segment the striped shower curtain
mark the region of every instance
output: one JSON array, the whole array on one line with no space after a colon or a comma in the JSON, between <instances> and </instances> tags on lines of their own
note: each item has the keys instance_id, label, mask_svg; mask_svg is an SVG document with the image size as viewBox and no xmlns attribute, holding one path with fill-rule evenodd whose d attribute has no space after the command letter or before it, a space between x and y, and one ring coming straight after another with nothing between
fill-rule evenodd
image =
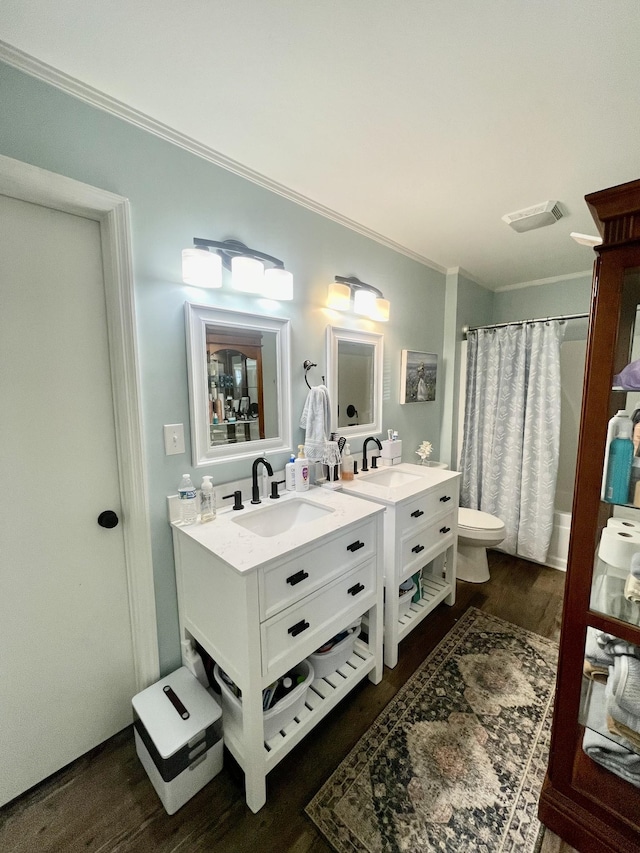
<instances>
[{"instance_id":1,"label":"striped shower curtain","mask_svg":"<svg viewBox=\"0 0 640 853\"><path fill-rule=\"evenodd\" d=\"M461 505L487 512L500 518L506 526L506 536L500 547L506 552L540 562L545 562L553 526L555 492L559 455L561 390L560 369L560 347L564 334L564 323L556 320L469 331L468 335L467 378L463 444L461 460Z\"/></svg>"}]
</instances>

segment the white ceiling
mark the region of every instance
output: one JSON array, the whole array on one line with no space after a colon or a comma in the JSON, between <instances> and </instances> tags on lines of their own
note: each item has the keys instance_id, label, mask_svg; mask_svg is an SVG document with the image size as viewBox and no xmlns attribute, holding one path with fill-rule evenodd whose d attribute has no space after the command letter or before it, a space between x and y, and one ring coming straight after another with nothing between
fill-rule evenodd
<instances>
[{"instance_id":1,"label":"white ceiling","mask_svg":"<svg viewBox=\"0 0 640 853\"><path fill-rule=\"evenodd\" d=\"M490 288L578 273L591 267L594 252L571 241L570 232L597 233L583 199L587 193L640 177L640 2L634 0L228 0L4 0L0 6L0 33L5 43L77 79L280 185L374 232L441 268L461 267ZM567 217L548 227L518 235L500 220L502 215L550 199L558 200Z\"/></svg>"}]
</instances>

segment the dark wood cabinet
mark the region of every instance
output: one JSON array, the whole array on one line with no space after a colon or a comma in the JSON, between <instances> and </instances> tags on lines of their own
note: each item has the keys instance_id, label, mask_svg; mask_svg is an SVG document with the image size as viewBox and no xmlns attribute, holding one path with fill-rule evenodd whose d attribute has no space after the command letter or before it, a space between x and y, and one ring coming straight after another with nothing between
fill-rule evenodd
<instances>
[{"instance_id":1,"label":"dark wood cabinet","mask_svg":"<svg viewBox=\"0 0 640 853\"><path fill-rule=\"evenodd\" d=\"M624 596L637 527L640 535L640 508L633 505L633 492L617 505L606 501L602 487L609 419L620 409L632 414L640 405L640 360L636 391L615 379L623 369L640 358L640 180L588 195L586 199L603 240L596 249L575 489L559 658L556 697L548 771L539 803L539 820L582 853L627 853L640 850L640 788L620 776L619 770L638 765L637 782L640 786L640 748L621 735L611 715L611 681L615 668L606 669L600 682L584 675L591 648L586 646L603 632L640 647L640 604ZM611 545L613 528L626 522L627 543ZM609 655L606 647L601 653L613 663L615 651ZM640 702L636 714L640 720Z\"/></svg>"}]
</instances>

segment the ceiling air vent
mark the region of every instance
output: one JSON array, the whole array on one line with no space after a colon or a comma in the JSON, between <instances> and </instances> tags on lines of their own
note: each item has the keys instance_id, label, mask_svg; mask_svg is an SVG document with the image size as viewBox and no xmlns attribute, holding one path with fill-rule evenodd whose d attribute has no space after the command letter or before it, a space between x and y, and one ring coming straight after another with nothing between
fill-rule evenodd
<instances>
[{"instance_id":1,"label":"ceiling air vent","mask_svg":"<svg viewBox=\"0 0 640 853\"><path fill-rule=\"evenodd\" d=\"M506 215L501 218L505 222L517 232L522 232L552 224L564 216L557 201L550 200Z\"/></svg>"}]
</instances>

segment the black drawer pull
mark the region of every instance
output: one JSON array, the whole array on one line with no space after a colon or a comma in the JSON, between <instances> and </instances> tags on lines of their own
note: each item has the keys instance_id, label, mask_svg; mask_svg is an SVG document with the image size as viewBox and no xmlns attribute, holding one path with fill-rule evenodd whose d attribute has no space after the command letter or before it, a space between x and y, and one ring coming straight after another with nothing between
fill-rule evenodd
<instances>
[{"instance_id":1,"label":"black drawer pull","mask_svg":"<svg viewBox=\"0 0 640 853\"><path fill-rule=\"evenodd\" d=\"M309 623L303 619L288 629L288 633L295 637L296 636L301 633L305 630L310 627Z\"/></svg>"},{"instance_id":2,"label":"black drawer pull","mask_svg":"<svg viewBox=\"0 0 640 853\"><path fill-rule=\"evenodd\" d=\"M286 583L287 583L293 586L301 582L309 577L308 573L303 570L301 570L286 579Z\"/></svg>"},{"instance_id":3,"label":"black drawer pull","mask_svg":"<svg viewBox=\"0 0 640 853\"><path fill-rule=\"evenodd\" d=\"M451 496L442 496L440 499L441 502L448 502L450 499L451 501Z\"/></svg>"},{"instance_id":4,"label":"black drawer pull","mask_svg":"<svg viewBox=\"0 0 640 853\"><path fill-rule=\"evenodd\" d=\"M357 584L348 589L348 593L354 596L358 594L364 590L365 586L361 583L357 583Z\"/></svg>"},{"instance_id":5,"label":"black drawer pull","mask_svg":"<svg viewBox=\"0 0 640 853\"><path fill-rule=\"evenodd\" d=\"M414 546L411 550L415 553L417 554L424 550L425 546L419 544L419 545Z\"/></svg>"},{"instance_id":6,"label":"black drawer pull","mask_svg":"<svg viewBox=\"0 0 640 853\"><path fill-rule=\"evenodd\" d=\"M417 509L411 513L411 517L417 518L423 515L424 515L424 511Z\"/></svg>"},{"instance_id":7,"label":"black drawer pull","mask_svg":"<svg viewBox=\"0 0 640 853\"><path fill-rule=\"evenodd\" d=\"M440 527L440 532L443 534L450 532L451 528L446 526L445 526L441 528Z\"/></svg>"},{"instance_id":8,"label":"black drawer pull","mask_svg":"<svg viewBox=\"0 0 640 853\"><path fill-rule=\"evenodd\" d=\"M353 543L347 546L347 550L354 552L364 547L365 547L365 543L359 540L358 540Z\"/></svg>"}]
</instances>

